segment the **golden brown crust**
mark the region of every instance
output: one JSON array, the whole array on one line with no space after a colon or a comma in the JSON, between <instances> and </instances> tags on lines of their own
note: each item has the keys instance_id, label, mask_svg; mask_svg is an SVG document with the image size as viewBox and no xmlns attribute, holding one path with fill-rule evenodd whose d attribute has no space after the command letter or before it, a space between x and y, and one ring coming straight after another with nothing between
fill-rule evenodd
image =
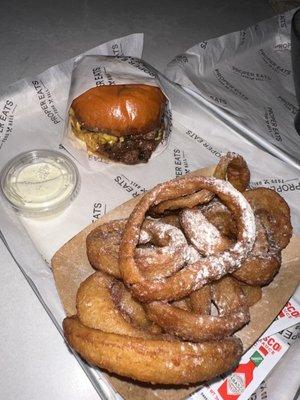
<instances>
[{"instance_id":1,"label":"golden brown crust","mask_svg":"<svg viewBox=\"0 0 300 400\"><path fill-rule=\"evenodd\" d=\"M100 272L96 272L82 283L79 288L76 301L77 315L64 320L63 325L65 337L72 347L89 362L100 367L112 372L145 382L167 384L187 384L209 379L227 371L237 363L241 355L242 347L240 340L233 338L225 338L221 341L215 340L199 344L180 341L169 335L161 334L159 327L154 325L147 317L141 305L135 301L122 283L114 278ZM193 368L193 373L189 372Z\"/></svg>"},{"instance_id":2,"label":"golden brown crust","mask_svg":"<svg viewBox=\"0 0 300 400\"><path fill-rule=\"evenodd\" d=\"M236 338L227 338L220 341L216 341L194 344L186 342L157 340L152 340L107 333L100 330L86 327L74 316L63 321L64 335L71 346L85 359L92 364L118 374L145 382L163 384L188 384L207 380L226 372L235 366L240 358L242 351L241 341Z\"/></svg>"},{"instance_id":3,"label":"golden brown crust","mask_svg":"<svg viewBox=\"0 0 300 400\"><path fill-rule=\"evenodd\" d=\"M255 214L258 215L270 238L276 248L280 250L284 249L288 244L292 236L292 231L293 231L291 223L290 208L284 199L276 191L262 187L259 188L248 190L243 193L245 197L250 204Z\"/></svg>"},{"instance_id":4,"label":"golden brown crust","mask_svg":"<svg viewBox=\"0 0 300 400\"><path fill-rule=\"evenodd\" d=\"M270 283L279 270L281 263L281 251L289 242L292 234L292 230L289 207L283 198L274 191L263 187L245 191L243 194L250 204L255 215L256 223L256 238L254 246L251 252L241 265L239 269L233 272L233 276L249 285L256 286L263 286ZM210 222L217 227L221 234L231 238L236 238L236 228L235 223L229 210L217 201L215 201L207 205L201 207L201 211Z\"/></svg>"},{"instance_id":5,"label":"golden brown crust","mask_svg":"<svg viewBox=\"0 0 300 400\"><path fill-rule=\"evenodd\" d=\"M211 312L211 284L208 284L191 293L187 301L191 309L200 314L205 315L209 315Z\"/></svg>"},{"instance_id":6,"label":"golden brown crust","mask_svg":"<svg viewBox=\"0 0 300 400\"><path fill-rule=\"evenodd\" d=\"M96 272L84 281L81 284L77 293L76 301L77 315L82 324L90 328L99 329L104 332L128 336L150 338L152 337L154 333L159 333L161 329L153 329L155 324L149 321L141 304L135 301L121 282L112 277L101 272Z\"/></svg>"},{"instance_id":7,"label":"golden brown crust","mask_svg":"<svg viewBox=\"0 0 300 400\"><path fill-rule=\"evenodd\" d=\"M219 312L217 316L202 314L197 311L181 309L171 304L164 302L154 302L144 305L149 319L156 323L169 333L184 339L197 342L220 339L233 334L248 322L250 318L248 304L241 288L232 278L228 276L218 281L212 285L212 300L216 305Z\"/></svg>"},{"instance_id":8,"label":"golden brown crust","mask_svg":"<svg viewBox=\"0 0 300 400\"><path fill-rule=\"evenodd\" d=\"M87 256L92 267L97 270L100 270L117 278L121 278L118 263L118 257L119 247L123 231L127 220L117 220L109 223L100 225L89 233L86 240Z\"/></svg>"},{"instance_id":9,"label":"golden brown crust","mask_svg":"<svg viewBox=\"0 0 300 400\"><path fill-rule=\"evenodd\" d=\"M236 280L236 281L240 286L246 298L247 303L249 307L251 307L259 301L261 300L262 296L262 288L259 286L254 286L248 285L240 281Z\"/></svg>"},{"instance_id":10,"label":"golden brown crust","mask_svg":"<svg viewBox=\"0 0 300 400\"><path fill-rule=\"evenodd\" d=\"M159 221L146 219L143 224L143 228L141 234L140 243L146 246L137 248L135 254L139 267L143 272L147 278L156 278L168 276L180 269L185 261L185 251L188 245L184 236L178 228L172 225L165 224ZM119 248L122 236L127 220L118 220L102 225L91 231L86 240L87 254L89 260L94 269L107 273L119 279L121 278L118 262L118 258Z\"/></svg>"},{"instance_id":11,"label":"golden brown crust","mask_svg":"<svg viewBox=\"0 0 300 400\"><path fill-rule=\"evenodd\" d=\"M224 181L199 176L197 177L188 177L184 179L170 181L157 186L145 195L133 211L125 227L119 251L119 265L124 282L130 286L135 295L140 301L145 302L160 300L176 300L188 295L193 291L211 281L218 279L237 268L252 248L255 238L255 230L254 217L249 205L240 193L233 188L230 184ZM201 190L205 189L218 195L221 200L231 209L235 215L239 233L237 242L227 251L215 256L211 256L195 261L168 278L159 280L147 280L140 271L134 259L135 249L138 243L140 229L146 213L152 205L167 200Z\"/></svg>"},{"instance_id":12,"label":"golden brown crust","mask_svg":"<svg viewBox=\"0 0 300 400\"><path fill-rule=\"evenodd\" d=\"M229 249L232 244L232 241L226 237L221 235L219 231L214 225L210 223L198 208L194 208L192 209L184 209L180 214L180 220L182 227L183 231L196 250L202 255L207 256L214 254L217 254L225 250Z\"/></svg>"},{"instance_id":13,"label":"golden brown crust","mask_svg":"<svg viewBox=\"0 0 300 400\"><path fill-rule=\"evenodd\" d=\"M246 161L238 154L229 152L221 158L214 171L213 176L216 178L229 181L236 189L242 192L246 190L249 184L250 178L250 173ZM213 193L202 189L202 190L183 196L177 198L164 201L150 209L150 215L156 216L170 211L185 208L192 208L198 205L209 203L214 197Z\"/></svg>"},{"instance_id":14,"label":"golden brown crust","mask_svg":"<svg viewBox=\"0 0 300 400\"><path fill-rule=\"evenodd\" d=\"M90 89L74 99L71 106L74 111L75 115L82 126L91 131L108 133L118 137L136 134L143 134L154 130L161 126L161 119L165 108L166 98L158 87L148 85L136 84L127 84L123 85L108 85L95 87Z\"/></svg>"}]
</instances>

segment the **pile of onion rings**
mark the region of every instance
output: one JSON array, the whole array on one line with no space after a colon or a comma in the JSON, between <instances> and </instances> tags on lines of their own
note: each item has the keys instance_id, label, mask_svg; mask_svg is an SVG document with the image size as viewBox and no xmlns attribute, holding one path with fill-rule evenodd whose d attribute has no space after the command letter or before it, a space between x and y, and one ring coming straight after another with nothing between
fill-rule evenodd
<instances>
[{"instance_id":1,"label":"pile of onion rings","mask_svg":"<svg viewBox=\"0 0 300 400\"><path fill-rule=\"evenodd\" d=\"M243 349L241 341L232 335L250 321L249 307L259 301L262 295L261 287L270 283L280 268L281 250L287 246L292 234L289 206L276 192L266 188L248 189L250 176L246 162L240 155L229 153L220 160L212 178L189 176L160 184L143 196L127 220L115 220L99 226L87 236L87 253L89 261L96 272L81 284L76 299L77 314L64 320L63 325L65 337L71 346L85 359L92 364L113 373L147 383L173 385L197 383L209 380L234 368L239 362Z\"/></svg>"}]
</instances>

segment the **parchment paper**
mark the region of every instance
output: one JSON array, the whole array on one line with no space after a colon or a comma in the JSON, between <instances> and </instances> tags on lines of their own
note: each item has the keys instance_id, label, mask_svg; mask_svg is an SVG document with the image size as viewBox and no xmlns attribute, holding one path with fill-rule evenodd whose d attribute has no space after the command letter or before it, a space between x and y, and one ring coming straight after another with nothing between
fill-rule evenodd
<instances>
[{"instance_id":1,"label":"parchment paper","mask_svg":"<svg viewBox=\"0 0 300 400\"><path fill-rule=\"evenodd\" d=\"M172 80L191 90L189 93L200 95L203 100L208 102L219 116L223 117L243 135L264 147L269 151L282 159L286 159L300 167L300 137L294 127L294 120L298 107L295 95L290 52L291 48L290 33L291 20L295 10L291 10L243 30L205 41L199 43L176 57L168 66L165 74Z\"/></svg>"}]
</instances>

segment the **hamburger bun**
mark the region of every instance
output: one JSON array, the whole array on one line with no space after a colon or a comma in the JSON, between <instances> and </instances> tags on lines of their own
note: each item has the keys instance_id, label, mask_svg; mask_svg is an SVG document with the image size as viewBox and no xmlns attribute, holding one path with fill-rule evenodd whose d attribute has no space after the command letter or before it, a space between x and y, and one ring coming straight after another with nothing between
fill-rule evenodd
<instances>
[{"instance_id":1,"label":"hamburger bun","mask_svg":"<svg viewBox=\"0 0 300 400\"><path fill-rule=\"evenodd\" d=\"M151 131L160 125L165 105L165 97L158 87L139 84L125 84L123 85L114 85L100 86L92 88L82 94L73 101L72 107L77 118L82 125L87 129L91 131L101 131L119 137L134 134L142 134Z\"/></svg>"},{"instance_id":2,"label":"hamburger bun","mask_svg":"<svg viewBox=\"0 0 300 400\"><path fill-rule=\"evenodd\" d=\"M73 100L70 112L71 126L75 135L86 143L88 150L103 157L128 164L135 164L139 162L147 162L153 152L164 136L164 124L163 120L166 104L166 99L159 87L140 84L125 84L117 85L98 86L90 89Z\"/></svg>"}]
</instances>

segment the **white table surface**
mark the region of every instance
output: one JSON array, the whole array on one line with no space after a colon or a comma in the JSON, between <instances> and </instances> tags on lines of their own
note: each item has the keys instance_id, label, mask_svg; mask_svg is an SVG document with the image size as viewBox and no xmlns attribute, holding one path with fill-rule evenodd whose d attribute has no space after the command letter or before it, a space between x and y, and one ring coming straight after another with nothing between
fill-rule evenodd
<instances>
[{"instance_id":1,"label":"white table surface","mask_svg":"<svg viewBox=\"0 0 300 400\"><path fill-rule=\"evenodd\" d=\"M198 42L243 28L273 15L272 10L267 0L208 0L162 1L114 0L106 1L72 0L44 2L40 0L19 1L15 0L1 0L0 47L1 51L0 90L4 89L8 84L27 76L33 76L49 67L72 57L111 39L140 31L145 33L144 58L160 70L176 55ZM1 277L0 282L0 398L7 400L54 400L82 399L93 400L99 398L95 390L76 360L69 352L64 341L21 273L8 251L0 240Z\"/></svg>"}]
</instances>

